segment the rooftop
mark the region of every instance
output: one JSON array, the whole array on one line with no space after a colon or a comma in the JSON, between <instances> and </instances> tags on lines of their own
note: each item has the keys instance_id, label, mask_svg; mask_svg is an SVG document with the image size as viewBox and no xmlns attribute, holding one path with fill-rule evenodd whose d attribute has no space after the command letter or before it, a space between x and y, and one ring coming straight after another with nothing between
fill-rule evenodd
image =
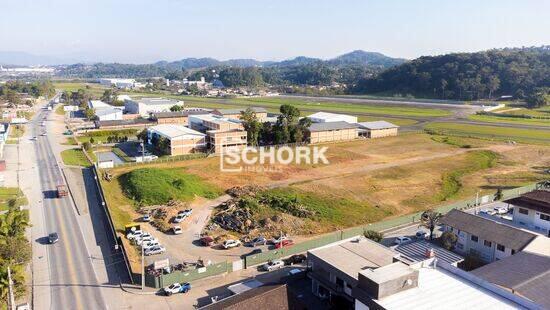
<instances>
[{"instance_id":1,"label":"rooftop","mask_svg":"<svg viewBox=\"0 0 550 310\"><path fill-rule=\"evenodd\" d=\"M183 117L187 117L190 115L194 115L207 114L210 112L204 111L178 111L176 112L159 112L153 113L153 116L158 119L167 118Z\"/></svg>"},{"instance_id":2,"label":"rooftop","mask_svg":"<svg viewBox=\"0 0 550 310\"><path fill-rule=\"evenodd\" d=\"M516 250L521 250L535 239L536 235L513 227L508 225L461 211L453 209L444 216L441 221L444 224L477 236L485 240L495 242L509 248Z\"/></svg>"},{"instance_id":3,"label":"rooftop","mask_svg":"<svg viewBox=\"0 0 550 310\"><path fill-rule=\"evenodd\" d=\"M351 277L357 280L359 271L369 268L376 268L393 263L394 257L397 257L399 254L380 244L364 238L360 238L359 241L355 240L345 242L308 251L308 255L312 255L320 259Z\"/></svg>"},{"instance_id":4,"label":"rooftop","mask_svg":"<svg viewBox=\"0 0 550 310\"><path fill-rule=\"evenodd\" d=\"M170 99L162 98L143 98L134 100L133 101L143 104L148 105L169 105L167 104L176 105L181 104L184 102Z\"/></svg>"},{"instance_id":5,"label":"rooftop","mask_svg":"<svg viewBox=\"0 0 550 310\"><path fill-rule=\"evenodd\" d=\"M97 109L108 108L114 108L111 105L104 102L100 100L90 100L89 103L89 107L93 109Z\"/></svg>"},{"instance_id":6,"label":"rooftop","mask_svg":"<svg viewBox=\"0 0 550 310\"><path fill-rule=\"evenodd\" d=\"M207 136L202 133L181 125L169 124L162 124L160 125L153 126L149 128L150 131L154 131L157 133L170 139L180 138L183 139L187 139Z\"/></svg>"},{"instance_id":7,"label":"rooftop","mask_svg":"<svg viewBox=\"0 0 550 310\"><path fill-rule=\"evenodd\" d=\"M354 116L345 114L341 114L326 112L316 112L316 113L309 115L308 118L328 119L334 118L351 117L356 117Z\"/></svg>"},{"instance_id":8,"label":"rooftop","mask_svg":"<svg viewBox=\"0 0 550 310\"><path fill-rule=\"evenodd\" d=\"M550 286L550 257L548 256L525 252L521 252L476 269L470 272L474 275L499 286L512 290L516 294L523 296L545 308L550 308L550 296L549 292Z\"/></svg>"},{"instance_id":9,"label":"rooftop","mask_svg":"<svg viewBox=\"0 0 550 310\"><path fill-rule=\"evenodd\" d=\"M375 269L369 269L360 271L359 273L365 276L375 283L384 283L390 280L398 278L409 275L413 270L412 268L405 264L401 262L397 262Z\"/></svg>"},{"instance_id":10,"label":"rooftop","mask_svg":"<svg viewBox=\"0 0 550 310\"><path fill-rule=\"evenodd\" d=\"M515 206L522 207L545 213L550 213L550 191L542 190L535 190L512 199L507 200L504 202L511 204Z\"/></svg>"},{"instance_id":11,"label":"rooftop","mask_svg":"<svg viewBox=\"0 0 550 310\"><path fill-rule=\"evenodd\" d=\"M193 115L193 118L198 119L204 121L220 124L227 123L241 123L241 121L240 120L232 119L227 118L211 114L200 114L198 115Z\"/></svg>"},{"instance_id":12,"label":"rooftop","mask_svg":"<svg viewBox=\"0 0 550 310\"><path fill-rule=\"evenodd\" d=\"M441 268L421 267L419 271L418 287L399 292L374 301L385 309L440 309L442 308L449 309L517 309L523 307L478 285Z\"/></svg>"},{"instance_id":13,"label":"rooftop","mask_svg":"<svg viewBox=\"0 0 550 310\"><path fill-rule=\"evenodd\" d=\"M357 123L358 127L372 130L389 129L394 128L398 128L400 127L396 125L386 121L373 121L371 122L365 122Z\"/></svg>"},{"instance_id":14,"label":"rooftop","mask_svg":"<svg viewBox=\"0 0 550 310\"><path fill-rule=\"evenodd\" d=\"M313 132L328 131L333 130L350 129L354 129L357 127L354 125L344 121L339 121L335 122L313 123L310 126L308 131Z\"/></svg>"},{"instance_id":15,"label":"rooftop","mask_svg":"<svg viewBox=\"0 0 550 310\"><path fill-rule=\"evenodd\" d=\"M426 255L426 250L433 249L435 254L435 257L450 264L455 264L464 260L463 257L453 252L447 250L441 247L423 240L397 246L394 250L400 253L405 257L410 259L413 262L419 262L423 261L427 259Z\"/></svg>"},{"instance_id":16,"label":"rooftop","mask_svg":"<svg viewBox=\"0 0 550 310\"><path fill-rule=\"evenodd\" d=\"M107 108L96 109L95 111L95 115L99 117L99 116L103 116L115 113L122 113L122 110L120 109L114 108L108 107L110 108L105 107Z\"/></svg>"},{"instance_id":17,"label":"rooftop","mask_svg":"<svg viewBox=\"0 0 550 310\"><path fill-rule=\"evenodd\" d=\"M100 129L100 127L117 126L121 126L142 125L146 125L155 123L157 123L153 121L148 119L136 118L138 119L119 120L99 121L96 122L96 123Z\"/></svg>"},{"instance_id":18,"label":"rooftop","mask_svg":"<svg viewBox=\"0 0 550 310\"><path fill-rule=\"evenodd\" d=\"M271 285L264 285L229 297L212 304L206 306L200 309L207 309L211 310L224 309L239 310L237 309L250 310L254 309L279 310L294 309L299 302L288 291L287 285L283 284L273 284Z\"/></svg>"}]
</instances>

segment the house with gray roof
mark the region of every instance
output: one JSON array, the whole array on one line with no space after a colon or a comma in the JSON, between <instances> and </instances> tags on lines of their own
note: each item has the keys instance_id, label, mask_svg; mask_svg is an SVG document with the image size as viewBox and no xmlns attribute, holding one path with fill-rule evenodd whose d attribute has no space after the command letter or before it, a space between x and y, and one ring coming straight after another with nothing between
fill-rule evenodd
<instances>
[{"instance_id":1,"label":"house with gray roof","mask_svg":"<svg viewBox=\"0 0 550 310\"><path fill-rule=\"evenodd\" d=\"M224 117L232 119L240 119L241 115L241 113L245 111L247 108L244 108L240 109L216 109L212 111L212 114L218 115ZM258 120L258 121L263 122L267 117L267 111L265 108L259 107L249 107L252 111Z\"/></svg>"},{"instance_id":2,"label":"house with gray roof","mask_svg":"<svg viewBox=\"0 0 550 310\"><path fill-rule=\"evenodd\" d=\"M513 211L513 223L530 230L543 234L548 237L550 237L550 191L544 190L536 190L524 194L518 197L504 201Z\"/></svg>"},{"instance_id":3,"label":"house with gray roof","mask_svg":"<svg viewBox=\"0 0 550 310\"><path fill-rule=\"evenodd\" d=\"M392 136L398 136L398 130L399 126L386 121L380 120L382 121L361 122L357 123L358 131L358 136L368 138L376 138Z\"/></svg>"},{"instance_id":4,"label":"house with gray roof","mask_svg":"<svg viewBox=\"0 0 550 310\"><path fill-rule=\"evenodd\" d=\"M457 242L454 249L460 254L465 256L470 255L474 256L487 263L502 259L521 251L536 239L537 235L500 222L461 211L453 209L443 217L441 221L444 231L448 231L454 233L457 237Z\"/></svg>"}]
</instances>

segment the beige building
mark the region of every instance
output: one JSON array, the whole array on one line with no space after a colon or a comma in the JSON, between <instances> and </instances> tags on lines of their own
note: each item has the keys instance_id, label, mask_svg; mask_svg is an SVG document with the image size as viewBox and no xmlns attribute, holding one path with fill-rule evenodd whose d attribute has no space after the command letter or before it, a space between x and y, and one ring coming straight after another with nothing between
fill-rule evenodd
<instances>
[{"instance_id":1,"label":"beige building","mask_svg":"<svg viewBox=\"0 0 550 310\"><path fill-rule=\"evenodd\" d=\"M399 126L393 124L386 121L374 121L372 122L366 122L358 123L358 134L360 137L373 138L378 138L392 136L398 136L398 130Z\"/></svg>"},{"instance_id":2,"label":"beige building","mask_svg":"<svg viewBox=\"0 0 550 310\"><path fill-rule=\"evenodd\" d=\"M227 118L232 119L240 119L241 117L241 113L245 111L247 109L217 109L211 112L213 114ZM258 120L258 121L263 122L267 119L267 110L263 108L257 107L251 107L251 108L255 115Z\"/></svg>"},{"instance_id":3,"label":"beige building","mask_svg":"<svg viewBox=\"0 0 550 310\"><path fill-rule=\"evenodd\" d=\"M177 112L163 112L153 113L152 118L159 124L176 124L186 126L188 126L188 119L190 115L195 115L208 114L208 111L179 111Z\"/></svg>"},{"instance_id":4,"label":"beige building","mask_svg":"<svg viewBox=\"0 0 550 310\"><path fill-rule=\"evenodd\" d=\"M209 150L215 153L220 153L227 148L236 148L241 149L247 146L247 132L243 130L233 129L234 130L224 131L213 130L207 131L207 139L209 147Z\"/></svg>"},{"instance_id":5,"label":"beige building","mask_svg":"<svg viewBox=\"0 0 550 310\"><path fill-rule=\"evenodd\" d=\"M207 138L205 134L188 128L182 125L168 124L163 124L148 128L147 132L148 134L148 143L156 147L156 146L160 138L165 138L169 141L168 150L169 155L173 156L178 155L182 155L205 151L207 148Z\"/></svg>"},{"instance_id":6,"label":"beige building","mask_svg":"<svg viewBox=\"0 0 550 310\"><path fill-rule=\"evenodd\" d=\"M355 140L358 136L357 129L356 125L341 121L337 122L313 123L309 128L309 142L313 144L327 142L344 141Z\"/></svg>"}]
</instances>

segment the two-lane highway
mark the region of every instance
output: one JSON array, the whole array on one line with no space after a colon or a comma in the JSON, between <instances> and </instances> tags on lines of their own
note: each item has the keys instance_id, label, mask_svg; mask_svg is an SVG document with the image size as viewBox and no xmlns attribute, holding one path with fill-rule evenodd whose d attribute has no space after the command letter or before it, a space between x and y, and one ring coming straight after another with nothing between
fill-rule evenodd
<instances>
[{"instance_id":1,"label":"two-lane highway","mask_svg":"<svg viewBox=\"0 0 550 310\"><path fill-rule=\"evenodd\" d=\"M40 246L48 247L47 254L49 263L50 281L50 305L34 304L35 309L107 309L98 281L94 273L89 253L77 220L77 216L70 195L63 198L55 197L56 184L65 183L52 149L48 135L40 136L47 128L40 125L50 111L41 110L30 125L36 139L35 149L41 189L44 194L43 205L43 225L48 233L55 232L59 233L59 242L52 244L47 244L47 239L45 235Z\"/></svg>"}]
</instances>

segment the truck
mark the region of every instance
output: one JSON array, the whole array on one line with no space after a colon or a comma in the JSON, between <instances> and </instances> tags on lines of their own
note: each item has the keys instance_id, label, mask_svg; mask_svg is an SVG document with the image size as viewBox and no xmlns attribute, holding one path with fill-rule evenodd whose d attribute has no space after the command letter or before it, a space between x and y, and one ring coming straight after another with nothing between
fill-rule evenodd
<instances>
[{"instance_id":1,"label":"truck","mask_svg":"<svg viewBox=\"0 0 550 310\"><path fill-rule=\"evenodd\" d=\"M68 195L68 192L66 186L64 184L60 184L56 186L56 189L57 197L60 198L64 197Z\"/></svg>"}]
</instances>

